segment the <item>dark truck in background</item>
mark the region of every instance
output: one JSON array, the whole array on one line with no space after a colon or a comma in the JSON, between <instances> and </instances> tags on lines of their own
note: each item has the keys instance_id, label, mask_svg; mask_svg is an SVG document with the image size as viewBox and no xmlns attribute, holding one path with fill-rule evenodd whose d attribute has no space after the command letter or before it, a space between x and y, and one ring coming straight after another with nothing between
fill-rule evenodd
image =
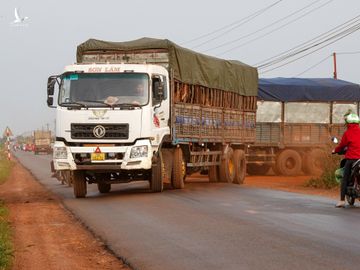
<instances>
[{"instance_id":1,"label":"dark truck in background","mask_svg":"<svg viewBox=\"0 0 360 270\"><path fill-rule=\"evenodd\" d=\"M327 153L327 147L332 136L341 137L345 129L343 116L349 110L359 114L360 90L359 85L350 82L328 78L270 78L268 79L259 79L259 86L257 106L256 143L247 147L247 170L248 174L258 175L265 174L272 168L275 174L290 176L302 174L319 175L323 169L323 159Z\"/></svg>"}]
</instances>

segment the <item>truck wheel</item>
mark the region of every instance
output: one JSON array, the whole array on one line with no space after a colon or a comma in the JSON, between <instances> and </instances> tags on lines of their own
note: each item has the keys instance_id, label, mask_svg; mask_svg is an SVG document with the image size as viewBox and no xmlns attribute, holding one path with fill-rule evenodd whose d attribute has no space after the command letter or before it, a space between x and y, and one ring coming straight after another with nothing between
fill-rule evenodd
<instances>
[{"instance_id":1,"label":"truck wheel","mask_svg":"<svg viewBox=\"0 0 360 270\"><path fill-rule=\"evenodd\" d=\"M234 151L233 156L234 163L235 169L235 177L233 183L238 184L243 184L245 179L246 173L246 165L245 152L242 150L238 149Z\"/></svg>"},{"instance_id":2,"label":"truck wheel","mask_svg":"<svg viewBox=\"0 0 360 270\"><path fill-rule=\"evenodd\" d=\"M235 178L235 169L234 162L233 149L229 146L224 148L222 159L220 165L220 170L219 168L220 176L220 182L224 182L233 183L233 182Z\"/></svg>"},{"instance_id":3,"label":"truck wheel","mask_svg":"<svg viewBox=\"0 0 360 270\"><path fill-rule=\"evenodd\" d=\"M163 188L163 183L164 171L163 164L162 160L161 153L159 153L158 157L153 158L153 162L151 171L150 188L151 192L162 192Z\"/></svg>"},{"instance_id":4,"label":"truck wheel","mask_svg":"<svg viewBox=\"0 0 360 270\"><path fill-rule=\"evenodd\" d=\"M220 177L219 176L219 167L216 165L212 165L214 166L209 166L208 172L209 182L215 183L219 181Z\"/></svg>"},{"instance_id":5,"label":"truck wheel","mask_svg":"<svg viewBox=\"0 0 360 270\"><path fill-rule=\"evenodd\" d=\"M266 175L269 170L271 167L271 165L267 164L263 163L265 164L247 164L247 173L250 175Z\"/></svg>"},{"instance_id":6,"label":"truck wheel","mask_svg":"<svg viewBox=\"0 0 360 270\"><path fill-rule=\"evenodd\" d=\"M312 149L304 154L303 157L303 170L305 174L316 176L320 176L323 173L324 169L324 161L326 157L326 152L321 149Z\"/></svg>"},{"instance_id":7,"label":"truck wheel","mask_svg":"<svg viewBox=\"0 0 360 270\"><path fill-rule=\"evenodd\" d=\"M284 149L278 156L276 162L276 167L278 172L282 175L288 176L292 176L299 175L301 171L302 165L301 158L300 154L296 151L292 149Z\"/></svg>"},{"instance_id":8,"label":"truck wheel","mask_svg":"<svg viewBox=\"0 0 360 270\"><path fill-rule=\"evenodd\" d=\"M98 189L100 193L106 193L110 192L111 188L111 184L103 183L97 183Z\"/></svg>"},{"instance_id":9,"label":"truck wheel","mask_svg":"<svg viewBox=\"0 0 360 270\"><path fill-rule=\"evenodd\" d=\"M346 194L346 198L345 196L347 202L348 202L349 205L353 206L355 202L355 197L347 195Z\"/></svg>"},{"instance_id":10,"label":"truck wheel","mask_svg":"<svg viewBox=\"0 0 360 270\"><path fill-rule=\"evenodd\" d=\"M85 176L83 171L73 171L73 180L74 180L73 184L74 196L77 198L83 198L85 197L87 192L87 188Z\"/></svg>"},{"instance_id":11,"label":"truck wheel","mask_svg":"<svg viewBox=\"0 0 360 270\"><path fill-rule=\"evenodd\" d=\"M65 175L66 179L66 181L69 187L70 187L72 186L74 181L73 178L74 178L73 176L73 172L71 171L66 171Z\"/></svg>"},{"instance_id":12,"label":"truck wheel","mask_svg":"<svg viewBox=\"0 0 360 270\"><path fill-rule=\"evenodd\" d=\"M175 149L173 159L172 178L172 183L174 188L177 189L183 189L184 187L184 181L186 174L186 165L183 158L183 154L182 149L179 147Z\"/></svg>"}]
</instances>

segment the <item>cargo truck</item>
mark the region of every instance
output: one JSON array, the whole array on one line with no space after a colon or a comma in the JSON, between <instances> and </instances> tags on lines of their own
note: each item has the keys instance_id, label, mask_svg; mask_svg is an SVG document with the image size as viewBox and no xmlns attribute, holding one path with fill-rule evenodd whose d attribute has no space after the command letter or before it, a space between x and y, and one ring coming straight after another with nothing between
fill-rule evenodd
<instances>
[{"instance_id":1,"label":"cargo truck","mask_svg":"<svg viewBox=\"0 0 360 270\"><path fill-rule=\"evenodd\" d=\"M109 192L112 184L141 180L148 180L151 192L162 192L164 183L176 189L183 189L186 176L199 171L208 172L210 181L221 181L240 184L244 181L246 171L245 148L255 140L256 103L258 78L257 69L237 61L220 59L197 53L179 46L168 40L142 38L137 40L124 42L113 42L91 39L77 46L77 64L66 66L62 75L49 76L47 90L47 105L56 108L56 137L53 156L55 170L71 171L74 193L75 197L85 197L87 192L87 184L96 183L101 194Z\"/></svg>"},{"instance_id":2,"label":"cargo truck","mask_svg":"<svg viewBox=\"0 0 360 270\"><path fill-rule=\"evenodd\" d=\"M261 78L259 82L256 136L256 143L247 147L247 173L255 175L267 174L271 167L276 174L290 176L303 174L312 175L319 175L323 172L324 159L328 153L328 144L332 136L341 137L345 129L343 115L349 110L359 114L360 86L350 82L328 78Z\"/></svg>"},{"instance_id":3,"label":"cargo truck","mask_svg":"<svg viewBox=\"0 0 360 270\"><path fill-rule=\"evenodd\" d=\"M50 154L52 152L51 143L51 131L39 130L35 130L34 133L33 150L35 155L42 153Z\"/></svg>"}]
</instances>

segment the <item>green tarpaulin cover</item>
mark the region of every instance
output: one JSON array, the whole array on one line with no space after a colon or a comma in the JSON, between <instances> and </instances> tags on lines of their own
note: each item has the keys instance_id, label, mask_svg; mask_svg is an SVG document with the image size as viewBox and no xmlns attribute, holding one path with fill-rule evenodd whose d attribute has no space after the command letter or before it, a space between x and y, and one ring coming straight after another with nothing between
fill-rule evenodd
<instances>
[{"instance_id":1,"label":"green tarpaulin cover","mask_svg":"<svg viewBox=\"0 0 360 270\"><path fill-rule=\"evenodd\" d=\"M257 96L258 86L258 76L257 69L236 60L225 60L198 53L180 46L166 39L143 38L125 42L112 42L93 39L88 40L77 47L77 62L82 63L82 55L88 52L105 51L110 51L133 52L139 50L146 50L165 49L168 53L169 66L174 72L174 78L182 82L197 85L201 85L206 87L235 92L245 96Z\"/></svg>"}]
</instances>

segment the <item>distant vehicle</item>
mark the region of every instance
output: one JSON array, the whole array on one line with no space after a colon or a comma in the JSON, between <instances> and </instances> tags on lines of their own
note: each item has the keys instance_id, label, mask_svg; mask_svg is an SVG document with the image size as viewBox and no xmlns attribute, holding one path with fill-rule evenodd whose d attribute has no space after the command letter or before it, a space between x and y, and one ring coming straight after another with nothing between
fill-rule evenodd
<instances>
[{"instance_id":1,"label":"distant vehicle","mask_svg":"<svg viewBox=\"0 0 360 270\"><path fill-rule=\"evenodd\" d=\"M209 180L240 184L244 182L246 166L244 150L248 145L255 142L255 120L258 74L255 68L237 61L228 61L204 55L181 47L168 40L143 38L138 40L123 42L109 42L97 40L89 40L77 46L77 64L66 66L63 74L49 77L47 91L48 97L47 102L49 107L56 107L56 138L53 157L55 170L67 170L73 172L73 185L75 197L86 197L87 184L96 183L101 193L109 192L112 184L148 179L151 192L162 192L164 183L171 184L175 189L183 188L186 175L205 170L209 171ZM54 106L54 97L55 85L59 85L58 103Z\"/></svg>"},{"instance_id":2,"label":"distant vehicle","mask_svg":"<svg viewBox=\"0 0 360 270\"><path fill-rule=\"evenodd\" d=\"M35 155L39 154L40 153L45 153L49 154L52 153L51 142L51 131L37 130L35 130L34 133L34 142L33 144L34 150L33 150Z\"/></svg>"},{"instance_id":3,"label":"distant vehicle","mask_svg":"<svg viewBox=\"0 0 360 270\"><path fill-rule=\"evenodd\" d=\"M35 151L34 150L34 145L29 143L27 143L26 145L25 143L24 151L31 152Z\"/></svg>"}]
</instances>

